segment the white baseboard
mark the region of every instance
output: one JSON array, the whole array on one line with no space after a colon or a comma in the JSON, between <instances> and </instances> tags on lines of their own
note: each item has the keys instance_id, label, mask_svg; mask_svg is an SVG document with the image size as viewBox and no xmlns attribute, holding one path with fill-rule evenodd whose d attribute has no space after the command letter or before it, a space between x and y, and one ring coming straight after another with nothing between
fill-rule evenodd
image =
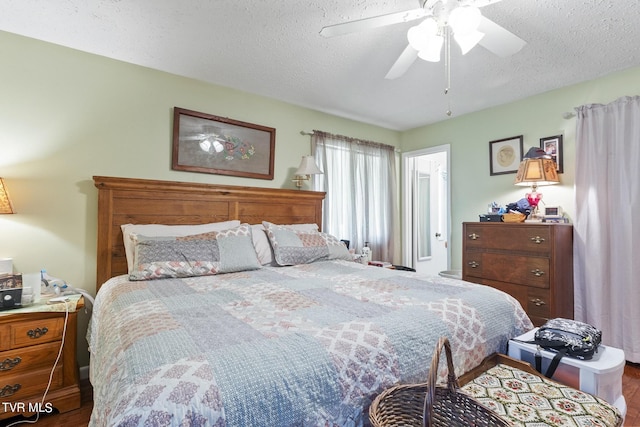
<instances>
[{"instance_id":1,"label":"white baseboard","mask_svg":"<svg viewBox=\"0 0 640 427\"><path fill-rule=\"evenodd\" d=\"M81 366L79 369L79 379L81 380L85 380L89 378L89 367L88 365L86 366Z\"/></svg>"}]
</instances>

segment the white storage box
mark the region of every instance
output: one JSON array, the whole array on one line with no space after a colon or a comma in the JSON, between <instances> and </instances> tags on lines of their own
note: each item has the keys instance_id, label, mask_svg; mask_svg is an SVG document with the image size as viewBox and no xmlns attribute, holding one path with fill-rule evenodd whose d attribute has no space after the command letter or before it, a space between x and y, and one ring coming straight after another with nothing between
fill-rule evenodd
<instances>
[{"instance_id":1,"label":"white storage box","mask_svg":"<svg viewBox=\"0 0 640 427\"><path fill-rule=\"evenodd\" d=\"M551 379L561 383L602 398L619 409L623 418L626 413L626 402L622 393L622 377L624 372L625 358L623 350L617 348L600 345L597 352L591 360L582 360L564 356ZM535 368L535 361L536 345L519 342L533 340L537 328L509 341L508 356L528 362ZM556 352L541 349L542 361L542 373L546 371Z\"/></svg>"}]
</instances>

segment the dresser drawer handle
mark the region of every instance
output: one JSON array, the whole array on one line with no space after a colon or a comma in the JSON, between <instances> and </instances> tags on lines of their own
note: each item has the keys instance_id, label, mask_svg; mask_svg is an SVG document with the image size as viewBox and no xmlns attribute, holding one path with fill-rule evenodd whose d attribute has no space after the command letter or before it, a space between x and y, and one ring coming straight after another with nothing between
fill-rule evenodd
<instances>
[{"instance_id":1,"label":"dresser drawer handle","mask_svg":"<svg viewBox=\"0 0 640 427\"><path fill-rule=\"evenodd\" d=\"M469 263L468 261L468 265L472 268L477 268L480 264L478 262L474 261L470 261Z\"/></svg>"},{"instance_id":2,"label":"dresser drawer handle","mask_svg":"<svg viewBox=\"0 0 640 427\"><path fill-rule=\"evenodd\" d=\"M531 270L531 273L537 277L539 277L545 274L544 271L537 269L533 270Z\"/></svg>"},{"instance_id":3,"label":"dresser drawer handle","mask_svg":"<svg viewBox=\"0 0 640 427\"><path fill-rule=\"evenodd\" d=\"M545 239L539 236L535 236L530 238L531 241L537 244L540 244L545 241Z\"/></svg>"},{"instance_id":4,"label":"dresser drawer handle","mask_svg":"<svg viewBox=\"0 0 640 427\"><path fill-rule=\"evenodd\" d=\"M546 305L546 302L544 300L537 298L529 300L533 303L533 304L537 306L541 306Z\"/></svg>"},{"instance_id":5,"label":"dresser drawer handle","mask_svg":"<svg viewBox=\"0 0 640 427\"><path fill-rule=\"evenodd\" d=\"M21 386L21 384L16 384L12 386L8 385L4 386L0 391L0 398L8 397L13 395L20 390Z\"/></svg>"},{"instance_id":6,"label":"dresser drawer handle","mask_svg":"<svg viewBox=\"0 0 640 427\"><path fill-rule=\"evenodd\" d=\"M0 362L0 371L8 371L12 369L16 366L21 362L21 357L17 357L13 359L7 358L3 361Z\"/></svg>"},{"instance_id":7,"label":"dresser drawer handle","mask_svg":"<svg viewBox=\"0 0 640 427\"><path fill-rule=\"evenodd\" d=\"M474 240L476 240L480 238L480 235L476 234L477 233L473 233L468 235L469 239Z\"/></svg>"},{"instance_id":8,"label":"dresser drawer handle","mask_svg":"<svg viewBox=\"0 0 640 427\"><path fill-rule=\"evenodd\" d=\"M41 328L43 329L38 328L32 329L27 332L27 336L31 337L29 338L35 339L39 338L44 335L48 332L48 328L46 327Z\"/></svg>"}]
</instances>

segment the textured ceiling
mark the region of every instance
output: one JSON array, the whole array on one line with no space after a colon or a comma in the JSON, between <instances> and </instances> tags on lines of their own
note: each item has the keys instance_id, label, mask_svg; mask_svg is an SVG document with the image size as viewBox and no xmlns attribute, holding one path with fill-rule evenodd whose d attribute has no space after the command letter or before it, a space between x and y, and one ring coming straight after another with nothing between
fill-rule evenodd
<instances>
[{"instance_id":1,"label":"textured ceiling","mask_svg":"<svg viewBox=\"0 0 640 427\"><path fill-rule=\"evenodd\" d=\"M395 80L385 80L384 76L407 44L406 32L416 21L330 38L320 37L319 32L323 26L420 7L417 0L194 0L186 2L169 0L0 0L0 30L14 33L152 68L262 95L341 116L397 130L405 130L447 119L445 112L450 107L454 116L509 102L578 82L585 81L640 64L640 8L636 0L506 0L481 8L484 15L525 40L527 44L518 54L501 59L479 46L463 57L452 45L452 89L447 97L442 93L446 83L443 63L430 63L418 59L405 75Z\"/></svg>"}]
</instances>

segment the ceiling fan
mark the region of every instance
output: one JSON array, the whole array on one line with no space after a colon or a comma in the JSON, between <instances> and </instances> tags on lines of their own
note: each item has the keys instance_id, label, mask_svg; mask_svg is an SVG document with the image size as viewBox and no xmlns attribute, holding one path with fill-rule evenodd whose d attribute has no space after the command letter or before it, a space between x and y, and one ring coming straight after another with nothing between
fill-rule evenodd
<instances>
[{"instance_id":1,"label":"ceiling fan","mask_svg":"<svg viewBox=\"0 0 640 427\"><path fill-rule=\"evenodd\" d=\"M387 14L324 27L319 33L326 38L379 27L422 19L421 23L409 29L407 36L409 43L386 75L385 79L395 79L403 75L418 57L427 61L438 62L443 46L446 42L445 53L446 55L451 34L460 47L463 55L478 44L500 57L507 57L520 51L526 42L514 34L482 15L478 8L501 1L499 0L424 0L422 7L406 11Z\"/></svg>"}]
</instances>

